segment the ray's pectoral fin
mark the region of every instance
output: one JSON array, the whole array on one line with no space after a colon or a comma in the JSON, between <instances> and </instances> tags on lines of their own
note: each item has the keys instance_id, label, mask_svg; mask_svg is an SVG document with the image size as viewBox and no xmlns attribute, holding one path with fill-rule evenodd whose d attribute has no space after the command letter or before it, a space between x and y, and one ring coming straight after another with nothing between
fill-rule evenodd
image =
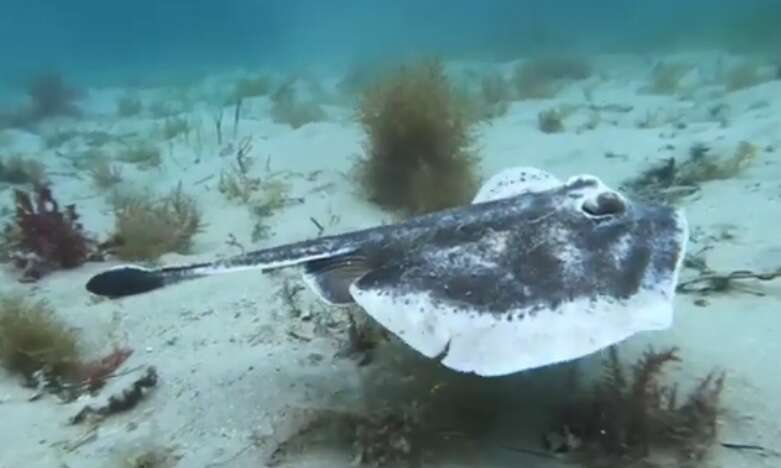
<instances>
[{"instance_id":1,"label":"ray's pectoral fin","mask_svg":"<svg viewBox=\"0 0 781 468\"><path fill-rule=\"evenodd\" d=\"M352 284L350 291L354 299L368 314L414 349L429 358L444 359L447 354L452 335L449 324L445 323L449 318L441 313L440 307L429 302L426 292L417 289L410 281L414 281L415 274L399 268L389 267L382 267L368 273Z\"/></svg>"},{"instance_id":2,"label":"ray's pectoral fin","mask_svg":"<svg viewBox=\"0 0 781 468\"><path fill-rule=\"evenodd\" d=\"M648 329L644 316L671 317L671 297L658 290L645 291L624 300L617 300L608 292L590 297L575 297L553 304L504 304L502 300L487 300L483 294L466 294L463 288L453 288L446 284L471 284L454 268L434 269L422 262L410 269L379 267L352 283L350 290L355 301L370 315L411 347L427 357L437 359L445 366L454 370L486 376L498 376L578 358L619 342L640 331ZM516 296L520 297L526 289L535 288L534 284L524 284L509 270L498 267L477 272L465 272L472 284L495 284L502 289L519 287ZM428 279L436 271L439 281L431 283Z\"/></svg>"},{"instance_id":3,"label":"ray's pectoral fin","mask_svg":"<svg viewBox=\"0 0 781 468\"><path fill-rule=\"evenodd\" d=\"M347 305L355 302L350 289L351 285L370 271L371 268L363 255L348 254L310 261L305 264L304 280L311 289L325 302L332 305Z\"/></svg>"},{"instance_id":4,"label":"ray's pectoral fin","mask_svg":"<svg viewBox=\"0 0 781 468\"><path fill-rule=\"evenodd\" d=\"M502 171L494 175L483 184L474 199L472 203L481 203L516 196L525 193L529 193L540 192L555 188L563 185L562 181L551 174L545 171L531 167L514 167Z\"/></svg>"}]
</instances>

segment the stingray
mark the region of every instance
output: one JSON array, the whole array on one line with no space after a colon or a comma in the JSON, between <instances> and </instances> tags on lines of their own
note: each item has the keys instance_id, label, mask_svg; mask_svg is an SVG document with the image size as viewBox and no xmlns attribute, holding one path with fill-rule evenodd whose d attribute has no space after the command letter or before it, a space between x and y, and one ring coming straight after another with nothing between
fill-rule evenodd
<instances>
[{"instance_id":1,"label":"stingray","mask_svg":"<svg viewBox=\"0 0 781 468\"><path fill-rule=\"evenodd\" d=\"M453 370L487 376L498 376L579 358L622 341L639 332L669 328L673 319L673 299L688 235L684 212L665 206L632 202L591 175L574 176L564 182L539 169L518 167L504 170L486 181L470 205L419 216L397 223L258 250L216 261L153 269L130 265L111 268L92 277L85 286L91 293L116 298L137 294L209 275L247 270L267 271L296 266L303 269L304 280L324 302L335 305L357 304L411 348Z\"/></svg>"}]
</instances>

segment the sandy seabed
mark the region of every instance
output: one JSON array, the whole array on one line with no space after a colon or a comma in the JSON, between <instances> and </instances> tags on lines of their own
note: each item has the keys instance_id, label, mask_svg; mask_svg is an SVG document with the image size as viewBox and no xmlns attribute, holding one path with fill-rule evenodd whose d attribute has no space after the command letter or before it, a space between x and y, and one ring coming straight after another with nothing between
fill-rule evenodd
<instances>
[{"instance_id":1,"label":"sandy seabed","mask_svg":"<svg viewBox=\"0 0 781 468\"><path fill-rule=\"evenodd\" d=\"M120 343L135 350L121 371L156 366L160 382L138 407L95 424L70 425L67 420L86 404L99 404L137 378L140 370L112 379L99 395L64 404L50 395L28 402L32 392L10 374L0 374L0 467L79 468L129 466L127 460L150 447L170 454L170 464L189 468L266 466L278 447L318 411L362 411L384 400L411 399L433 387L469 387L471 401L492 407L496 419L480 442L468 443L453 438L454 454L426 466L460 467L559 466L559 461L510 450L506 447L540 448L554 401L567 399L560 369L550 368L492 380L457 376L418 357L397 342L383 346L367 366L339 354L346 339L346 311L322 306L308 289L295 292L296 314L284 294L300 282L295 271L266 275L249 272L214 277L119 301L96 300L83 289L88 277L117 262L103 262L51 274L34 284L18 284L16 272L7 266L0 271L4 292L19 291L48 300L63 320L80 330L85 347L99 354ZM736 177L709 182L683 202L692 232L691 251L713 244L706 257L713 270L774 270L781 264L781 160L781 81L772 81L728 93L712 71L724 54L706 52L659 58L687 60L697 65L684 81L685 90L669 96L645 94L654 60L636 56L595 57L596 76L564 87L555 98L511 102L507 114L475 125L481 175L486 177L504 168L522 165L543 168L562 178L581 173L595 174L613 188L668 157L685 158L693 144L704 143L715 153L730 155L743 140L758 147L757 159ZM362 153L365 137L348 100L325 99L326 120L294 128L271 120L268 97L246 99L235 135L230 107L225 107L224 145L217 144L209 93L233 84L235 75L207 79L188 90L187 105L178 115L189 120L199 134L160 143L164 161L160 168L143 170L123 163L124 185L165 193L180 184L202 207L207 227L196 237L192 255L165 255L165 263L191 263L240 252L230 239L254 249L318 236L314 217L330 235L391 221L391 217L362 199L348 172ZM764 295L741 293L708 296L703 307L693 295L678 295L673 329L635 336L620 346L624 356L633 356L647 347L679 346L683 362L667 375L689 386L715 368L728 372L719 440L781 450L781 374L777 365L781 350L780 283L749 284ZM56 198L77 204L87 230L103 237L114 225L108 198L73 170L67 155L84 149L78 137L54 148L46 145L44 131L101 131L116 135L158 131L161 121L143 112L135 117L117 118L116 103L127 89L92 89L80 102L83 118L47 123L41 134L8 129L4 153L38 155L48 168ZM245 207L225 199L218 189L219 174L234 161L220 152L245 137L252 137L255 174L282 172L296 201L270 218L268 238L251 242L254 221ZM351 448L310 442L289 448L278 467L345 467L352 461ZM705 466L729 468L779 466L778 458L716 446ZM510 76L516 63L448 62L450 76L461 77L492 71ZM537 129L539 111L566 105L565 131L549 135ZM168 89L142 89L133 91L144 104L174 99ZM602 356L592 356L577 364L591 370ZM340 78L322 79L326 92ZM715 105L725 110L714 117ZM683 279L696 273L684 269Z\"/></svg>"}]
</instances>

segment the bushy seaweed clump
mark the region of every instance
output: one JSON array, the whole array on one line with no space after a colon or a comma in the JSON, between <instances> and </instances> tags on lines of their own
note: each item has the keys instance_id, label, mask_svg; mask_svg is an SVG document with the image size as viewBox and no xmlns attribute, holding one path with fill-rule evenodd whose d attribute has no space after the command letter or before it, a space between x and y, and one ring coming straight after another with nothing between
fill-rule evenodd
<instances>
[{"instance_id":1,"label":"bushy seaweed clump","mask_svg":"<svg viewBox=\"0 0 781 468\"><path fill-rule=\"evenodd\" d=\"M728 91L735 91L751 87L760 84L769 80L769 77L763 75L760 64L752 62L744 62L729 69L725 77L725 86Z\"/></svg>"},{"instance_id":2,"label":"bushy seaweed clump","mask_svg":"<svg viewBox=\"0 0 781 468\"><path fill-rule=\"evenodd\" d=\"M681 82L686 75L692 68L691 64L683 63L670 63L660 62L653 68L650 83L646 90L651 94L666 95L674 94L679 91Z\"/></svg>"},{"instance_id":3,"label":"bushy seaweed clump","mask_svg":"<svg viewBox=\"0 0 781 468\"><path fill-rule=\"evenodd\" d=\"M536 99L553 97L557 92L562 82L570 80L582 80L588 78L592 73L591 65L582 58L562 56L537 57L516 67L514 78L517 94L520 99Z\"/></svg>"},{"instance_id":4,"label":"bushy seaweed clump","mask_svg":"<svg viewBox=\"0 0 781 468\"><path fill-rule=\"evenodd\" d=\"M75 374L76 366L80 359L76 333L55 319L51 308L44 301L32 301L19 294L0 297L0 361L5 369L13 373L19 374L30 380L36 372L44 369L58 376L71 376Z\"/></svg>"},{"instance_id":5,"label":"bushy seaweed clump","mask_svg":"<svg viewBox=\"0 0 781 468\"><path fill-rule=\"evenodd\" d=\"M33 77L26 83L26 91L29 97L29 105L17 111L9 120L12 126L23 126L32 125L49 118L60 116L77 116L80 112L74 101L80 96L80 92L66 84L61 75L54 72L46 72Z\"/></svg>"},{"instance_id":6,"label":"bushy seaweed clump","mask_svg":"<svg viewBox=\"0 0 781 468\"><path fill-rule=\"evenodd\" d=\"M4 255L23 271L23 279L35 281L52 270L74 268L84 263L91 254L92 240L85 234L74 205L68 205L62 210L47 186L37 186L32 193L20 190L14 190L16 211L14 220L5 226L4 239Z\"/></svg>"},{"instance_id":7,"label":"bushy seaweed clump","mask_svg":"<svg viewBox=\"0 0 781 468\"><path fill-rule=\"evenodd\" d=\"M563 117L562 112L558 109L549 109L540 112L538 115L538 129L544 133L558 133L564 131Z\"/></svg>"},{"instance_id":8,"label":"bushy seaweed clump","mask_svg":"<svg viewBox=\"0 0 781 468\"><path fill-rule=\"evenodd\" d=\"M92 161L92 163L87 170L92 180L93 186L100 190L106 190L111 188L122 181L122 171L120 167L115 164L113 164L105 158L97 158Z\"/></svg>"},{"instance_id":9,"label":"bushy seaweed clump","mask_svg":"<svg viewBox=\"0 0 781 468\"><path fill-rule=\"evenodd\" d=\"M478 178L475 173L475 158L471 151L472 139L466 114L453 92L440 63L426 62L400 71L366 93L360 107L360 119L369 139L366 149L366 159L360 162L357 167L359 181L370 200L385 208L409 215L434 211L469 202L477 190Z\"/></svg>"},{"instance_id":10,"label":"bushy seaweed clump","mask_svg":"<svg viewBox=\"0 0 781 468\"><path fill-rule=\"evenodd\" d=\"M281 86L271 97L272 103L271 114L272 118L275 122L287 124L296 129L310 123L321 121L326 119L327 115L320 105L310 100L302 101L296 95L295 84L296 80L291 80Z\"/></svg>"},{"instance_id":11,"label":"bushy seaweed clump","mask_svg":"<svg viewBox=\"0 0 781 468\"><path fill-rule=\"evenodd\" d=\"M192 129L190 123L187 119L180 117L169 117L164 120L161 130L162 136L164 140L170 140L182 135L186 138L190 133Z\"/></svg>"},{"instance_id":12,"label":"bushy seaweed clump","mask_svg":"<svg viewBox=\"0 0 781 468\"><path fill-rule=\"evenodd\" d=\"M289 463L292 454L304 447L309 448L323 441L334 438L340 443L350 441L353 453L352 466L377 467L394 466L423 466L426 456L423 447L430 442L432 429L425 419L423 410L416 403L403 405L382 405L379 409L366 413L335 410L320 410L290 411L290 413L303 413L298 415L298 429L284 440L279 441L267 460L268 466L276 466Z\"/></svg>"},{"instance_id":13,"label":"bushy seaweed clump","mask_svg":"<svg viewBox=\"0 0 781 468\"><path fill-rule=\"evenodd\" d=\"M126 360L132 353L131 348L115 347L108 353L94 360L83 360L78 332L56 318L54 311L44 300L33 300L21 292L0 297L0 365L11 373L22 376L25 385L57 395L65 401L72 401L85 392L94 393L101 389L107 380Z\"/></svg>"},{"instance_id":14,"label":"bushy seaweed clump","mask_svg":"<svg viewBox=\"0 0 781 468\"><path fill-rule=\"evenodd\" d=\"M187 253L191 246L192 239L202 228L201 213L193 198L185 193L179 187L169 194L159 199L143 196L130 196L117 201L115 205L115 232L107 243L110 247L109 252L124 260L153 260L168 252Z\"/></svg>"},{"instance_id":15,"label":"bushy seaweed clump","mask_svg":"<svg viewBox=\"0 0 781 468\"><path fill-rule=\"evenodd\" d=\"M146 442L137 446L125 448L116 454L113 468L173 468L181 457L177 455L171 447L163 446L151 441Z\"/></svg>"},{"instance_id":16,"label":"bushy seaweed clump","mask_svg":"<svg viewBox=\"0 0 781 468\"><path fill-rule=\"evenodd\" d=\"M405 463L409 464L420 457L420 448L415 445L420 439L418 432L422 426L421 415L413 405L412 409L400 408L381 410L364 418L357 418L354 422L354 464L362 466L369 466L378 467L392 464Z\"/></svg>"},{"instance_id":17,"label":"bushy seaweed clump","mask_svg":"<svg viewBox=\"0 0 781 468\"><path fill-rule=\"evenodd\" d=\"M479 90L477 94L474 98L468 99L465 105L471 107L475 118L469 121L488 120L502 116L508 111L512 95L510 87L507 81L501 74L496 73L492 73L482 77Z\"/></svg>"},{"instance_id":18,"label":"bushy seaweed clump","mask_svg":"<svg viewBox=\"0 0 781 468\"><path fill-rule=\"evenodd\" d=\"M498 104L509 101L511 98L511 94L508 82L501 74L496 73L492 73L482 77L480 84L480 91L484 101L489 104Z\"/></svg>"},{"instance_id":19,"label":"bushy seaweed clump","mask_svg":"<svg viewBox=\"0 0 781 468\"><path fill-rule=\"evenodd\" d=\"M260 75L249 78L243 78L237 81L231 94L230 101L234 103L240 99L264 96L270 93L272 84L271 80L265 76Z\"/></svg>"},{"instance_id":20,"label":"bushy seaweed clump","mask_svg":"<svg viewBox=\"0 0 781 468\"><path fill-rule=\"evenodd\" d=\"M26 158L18 155L0 159L0 182L12 184L23 184L42 185L47 183L46 170L43 164L36 160Z\"/></svg>"},{"instance_id":21,"label":"bushy seaweed clump","mask_svg":"<svg viewBox=\"0 0 781 468\"><path fill-rule=\"evenodd\" d=\"M154 143L148 141L141 140L127 143L123 149L115 156L120 161L137 165L140 169L146 169L159 167L162 163L162 159L160 151Z\"/></svg>"},{"instance_id":22,"label":"bushy seaweed clump","mask_svg":"<svg viewBox=\"0 0 781 468\"><path fill-rule=\"evenodd\" d=\"M117 103L117 115L120 117L131 117L135 116L139 114L143 111L143 104L139 98L127 95L120 98Z\"/></svg>"},{"instance_id":23,"label":"bushy seaweed clump","mask_svg":"<svg viewBox=\"0 0 781 468\"><path fill-rule=\"evenodd\" d=\"M649 350L634 365L628 375L619 359L616 350L611 347L603 378L591 393L565 410L558 425L562 438L548 436L548 440L562 441L549 449L570 453L588 465L604 467L654 467L656 461L662 458L676 457L680 463L702 460L717 437L717 419L721 412L720 398L724 384L725 374L711 373L700 382L684 400L679 400L677 387L663 384L660 380L666 364L680 361L677 349L673 348L660 352Z\"/></svg>"}]
</instances>

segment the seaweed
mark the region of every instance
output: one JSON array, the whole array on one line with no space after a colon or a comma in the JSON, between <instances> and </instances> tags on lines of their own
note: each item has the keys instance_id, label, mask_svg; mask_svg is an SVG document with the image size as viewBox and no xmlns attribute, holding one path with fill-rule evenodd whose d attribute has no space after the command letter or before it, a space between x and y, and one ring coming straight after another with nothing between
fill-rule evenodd
<instances>
[{"instance_id":1,"label":"seaweed","mask_svg":"<svg viewBox=\"0 0 781 468\"><path fill-rule=\"evenodd\" d=\"M340 91L349 95L360 96L364 94L377 82L383 78L389 72L402 64L395 59L386 58L382 61L372 60L365 60L351 64L343 77L339 82L337 86Z\"/></svg>"},{"instance_id":2,"label":"seaweed","mask_svg":"<svg viewBox=\"0 0 781 468\"><path fill-rule=\"evenodd\" d=\"M115 462L111 466L117 468L172 468L177 465L181 455L176 454L174 448L163 446L151 441L147 442L139 444L137 443L132 447L122 449L119 454L115 457Z\"/></svg>"},{"instance_id":3,"label":"seaweed","mask_svg":"<svg viewBox=\"0 0 781 468\"><path fill-rule=\"evenodd\" d=\"M250 212L256 219L251 236L253 242L257 242L270 236L271 230L267 223L267 219L272 216L280 209L288 205L291 200L287 195L290 188L289 184L281 180L269 178L261 182L259 194L259 198L253 202L250 208Z\"/></svg>"},{"instance_id":4,"label":"seaweed","mask_svg":"<svg viewBox=\"0 0 781 468\"><path fill-rule=\"evenodd\" d=\"M287 195L290 189L290 185L284 181L277 179L269 178L261 183L260 197L254 202L251 208L252 213L256 216L263 218L272 216L278 210L283 207L288 203L288 199Z\"/></svg>"},{"instance_id":5,"label":"seaweed","mask_svg":"<svg viewBox=\"0 0 781 468\"><path fill-rule=\"evenodd\" d=\"M493 73L482 77L480 85L481 95L483 99L487 104L496 105L510 100L511 96L509 85L503 76L497 73Z\"/></svg>"},{"instance_id":6,"label":"seaweed","mask_svg":"<svg viewBox=\"0 0 781 468\"><path fill-rule=\"evenodd\" d=\"M762 83L768 81L767 77L763 76L759 64L752 62L743 62L729 69L725 77L725 86L728 91L735 91L751 87Z\"/></svg>"},{"instance_id":7,"label":"seaweed","mask_svg":"<svg viewBox=\"0 0 781 468\"><path fill-rule=\"evenodd\" d=\"M583 80L592 75L592 68L588 62L579 57L557 56L546 56L532 59L518 66L514 74L514 82L518 97L522 99L536 99L553 97L556 93L560 84L564 81L571 80Z\"/></svg>"},{"instance_id":8,"label":"seaweed","mask_svg":"<svg viewBox=\"0 0 781 468\"><path fill-rule=\"evenodd\" d=\"M108 132L96 130L94 131L82 131L70 130L54 129L54 131L44 131L43 137L48 148L56 148L76 138L81 138L88 147L100 147L113 141L117 138Z\"/></svg>"},{"instance_id":9,"label":"seaweed","mask_svg":"<svg viewBox=\"0 0 781 468\"><path fill-rule=\"evenodd\" d=\"M158 167L161 165L162 161L160 150L152 143L147 141L138 141L126 144L125 148L115 156L120 161L137 165L143 169Z\"/></svg>"},{"instance_id":10,"label":"seaweed","mask_svg":"<svg viewBox=\"0 0 781 468\"><path fill-rule=\"evenodd\" d=\"M271 117L275 122L287 124L296 129L310 123L325 120L327 115L320 105L311 101L299 101L296 97L294 85L295 81L292 79L278 88L271 97L272 102Z\"/></svg>"},{"instance_id":11,"label":"seaweed","mask_svg":"<svg viewBox=\"0 0 781 468\"><path fill-rule=\"evenodd\" d=\"M76 375L76 365L81 359L77 333L54 318L54 312L47 302L40 300L34 301L19 293L0 297L0 361L5 369L13 373L21 375L27 380L32 380L36 372L46 368L48 373L63 378L70 378Z\"/></svg>"},{"instance_id":12,"label":"seaweed","mask_svg":"<svg viewBox=\"0 0 781 468\"><path fill-rule=\"evenodd\" d=\"M412 461L418 456L416 444L419 440L417 433L422 425L421 414L418 407L413 404L410 408L381 409L363 418L357 418L354 422L354 457L353 464L375 467Z\"/></svg>"},{"instance_id":13,"label":"seaweed","mask_svg":"<svg viewBox=\"0 0 781 468\"><path fill-rule=\"evenodd\" d=\"M97 158L88 169L88 172L92 180L93 185L100 190L106 190L114 186L122 181L122 171L120 167L111 163L104 158Z\"/></svg>"},{"instance_id":14,"label":"seaweed","mask_svg":"<svg viewBox=\"0 0 781 468\"><path fill-rule=\"evenodd\" d=\"M675 158L669 158L659 165L647 169L637 177L622 184L622 188L638 198L671 204L675 204L683 198L698 191L701 184L711 181L731 178L736 176L744 170L756 159L758 152L756 146L748 142L739 142L732 157L722 157L712 156L709 147L700 143L694 144L689 151L688 158L681 163L677 163Z\"/></svg>"},{"instance_id":15,"label":"seaweed","mask_svg":"<svg viewBox=\"0 0 781 468\"><path fill-rule=\"evenodd\" d=\"M347 309L348 326L347 331L347 339L337 354L337 357L352 358L361 366L369 364L374 358L374 350L382 343L387 342L390 338L389 332L361 309L358 307L351 307Z\"/></svg>"},{"instance_id":16,"label":"seaweed","mask_svg":"<svg viewBox=\"0 0 781 468\"><path fill-rule=\"evenodd\" d=\"M646 91L652 94L667 95L674 94L679 90L681 81L687 73L691 70L692 66L686 63L668 63L660 62L652 69L651 82Z\"/></svg>"},{"instance_id":17,"label":"seaweed","mask_svg":"<svg viewBox=\"0 0 781 468\"><path fill-rule=\"evenodd\" d=\"M691 185L714 180L719 180L734 177L748 166L757 157L758 151L756 146L743 140L738 144L732 157L719 159L710 157L708 148L704 146L695 144L691 149L689 159L678 167L676 183L680 185Z\"/></svg>"},{"instance_id":18,"label":"seaweed","mask_svg":"<svg viewBox=\"0 0 781 468\"><path fill-rule=\"evenodd\" d=\"M200 211L193 198L182 191L181 184L175 190L160 199L156 199L146 196L131 196L118 201L114 208L115 214L115 229L107 244L110 245L107 252L125 260L153 260L168 252L186 253L190 251L192 238L203 229Z\"/></svg>"},{"instance_id":19,"label":"seaweed","mask_svg":"<svg viewBox=\"0 0 781 468\"><path fill-rule=\"evenodd\" d=\"M261 179L257 177L252 177L248 174L251 169L254 162L253 158L248 157L248 153L252 150L252 144L251 139L245 138L240 143L236 152L235 161L228 169L221 171L218 186L218 190L229 200L238 200L244 203L248 203L255 192L259 191L261 184Z\"/></svg>"},{"instance_id":20,"label":"seaweed","mask_svg":"<svg viewBox=\"0 0 781 468\"><path fill-rule=\"evenodd\" d=\"M726 273L717 273L704 266L700 270L699 276L679 283L676 288L676 292L685 293L707 294L710 293L726 293L740 291L752 294L758 296L764 296L765 293L750 289L739 283L738 280L771 281L781 277L781 269L771 271L755 272L747 270L737 270Z\"/></svg>"},{"instance_id":21,"label":"seaweed","mask_svg":"<svg viewBox=\"0 0 781 468\"><path fill-rule=\"evenodd\" d=\"M117 347L105 356L94 360L84 360L78 332L57 319L54 311L46 301L32 299L21 292L0 297L0 364L10 372L21 376L25 385L38 390L30 399L38 399L44 392L57 395L64 401L72 401L86 392L93 394L102 388L107 381L133 351L127 348Z\"/></svg>"},{"instance_id":22,"label":"seaweed","mask_svg":"<svg viewBox=\"0 0 781 468\"><path fill-rule=\"evenodd\" d=\"M28 159L18 155L15 155L4 159L0 159L0 182L4 182L12 184L22 184L43 185L47 183L46 170L44 165L38 161L32 159Z\"/></svg>"},{"instance_id":23,"label":"seaweed","mask_svg":"<svg viewBox=\"0 0 781 468\"><path fill-rule=\"evenodd\" d=\"M117 115L120 117L131 117L135 116L139 114L143 111L143 105L140 99L132 96L123 96L118 100L117 105Z\"/></svg>"},{"instance_id":24,"label":"seaweed","mask_svg":"<svg viewBox=\"0 0 781 468\"><path fill-rule=\"evenodd\" d=\"M264 96L270 93L271 89L271 80L265 76L260 75L250 78L243 78L237 81L231 94L230 102L235 102L241 99Z\"/></svg>"},{"instance_id":25,"label":"seaweed","mask_svg":"<svg viewBox=\"0 0 781 468\"><path fill-rule=\"evenodd\" d=\"M154 119L158 119L167 118L177 113L177 111L171 103L163 100L159 100L151 103L148 108L150 113Z\"/></svg>"},{"instance_id":26,"label":"seaweed","mask_svg":"<svg viewBox=\"0 0 781 468\"><path fill-rule=\"evenodd\" d=\"M538 129L544 133L558 133L564 131L563 118L562 112L557 109L549 109L540 112L538 115Z\"/></svg>"},{"instance_id":27,"label":"seaweed","mask_svg":"<svg viewBox=\"0 0 781 468\"><path fill-rule=\"evenodd\" d=\"M125 389L119 394L111 396L106 404L98 407L94 407L90 405L84 406L77 414L70 418L69 422L74 425L79 424L88 420L101 420L112 415L130 410L137 406L146 396L152 388L156 387L158 380L158 375L155 367L150 366L146 368L144 374L133 382L129 387Z\"/></svg>"},{"instance_id":28,"label":"seaweed","mask_svg":"<svg viewBox=\"0 0 781 468\"><path fill-rule=\"evenodd\" d=\"M14 193L16 211L14 220L6 225L4 236L4 248L6 257L18 268L23 270L23 280L35 281L52 270L76 268L86 261L92 253L93 240L85 234L74 205L68 205L61 211L48 186L36 186L32 193L16 189Z\"/></svg>"},{"instance_id":29,"label":"seaweed","mask_svg":"<svg viewBox=\"0 0 781 468\"><path fill-rule=\"evenodd\" d=\"M676 347L658 352L649 348L631 369L628 375L612 346L604 367L604 375L591 392L563 410L550 441L565 441L549 448L558 452L568 452L577 460L590 466L611 467L653 467L657 458L671 454L681 462L703 461L717 436L717 420L721 412L720 397L724 386L725 374L710 373L691 392L683 403L678 403L678 386L661 384L662 373L668 364L681 361Z\"/></svg>"},{"instance_id":30,"label":"seaweed","mask_svg":"<svg viewBox=\"0 0 781 468\"><path fill-rule=\"evenodd\" d=\"M500 73L491 73L482 77L478 94L471 99L465 91L462 97L464 101L463 106L467 107L467 111L470 111L475 114L475 118L468 121L475 122L479 120L491 119L502 116L508 111L511 99L511 91L507 81Z\"/></svg>"},{"instance_id":31,"label":"seaweed","mask_svg":"<svg viewBox=\"0 0 781 468\"><path fill-rule=\"evenodd\" d=\"M476 159L471 149L473 138L470 132L468 118L451 87L438 61L421 63L401 70L396 74L384 80L364 95L360 108L360 120L368 136L366 147L366 157L355 166L358 180L368 198L382 207L407 215L419 214L438 210L469 202L477 190L478 178L475 173Z\"/></svg>"},{"instance_id":32,"label":"seaweed","mask_svg":"<svg viewBox=\"0 0 781 468\"><path fill-rule=\"evenodd\" d=\"M415 402L398 407L387 405L365 414L350 411L316 410L305 410L297 429L286 438L278 442L266 461L269 466L276 466L285 461L288 454L301 446L311 446L312 439L330 432L340 441L350 442L353 455L352 465L373 467L390 466L419 466L425 455L422 449L425 439L430 437L425 423L424 412Z\"/></svg>"},{"instance_id":33,"label":"seaweed","mask_svg":"<svg viewBox=\"0 0 781 468\"><path fill-rule=\"evenodd\" d=\"M11 125L22 127L35 124L52 117L65 116L78 116L80 112L74 101L80 96L80 92L66 84L61 75L53 71L49 71L31 77L26 84L26 92L31 102L28 107L20 110L11 117Z\"/></svg>"},{"instance_id":34,"label":"seaweed","mask_svg":"<svg viewBox=\"0 0 781 468\"><path fill-rule=\"evenodd\" d=\"M231 166L229 169L221 171L218 185L218 191L224 195L226 199L231 201L237 200L243 203L248 203L255 192L259 190L261 183L260 178L250 176L240 170L238 166Z\"/></svg>"},{"instance_id":35,"label":"seaweed","mask_svg":"<svg viewBox=\"0 0 781 468\"><path fill-rule=\"evenodd\" d=\"M164 140L170 140L183 135L186 137L190 134L191 130L190 122L187 119L179 117L169 117L164 120L161 131Z\"/></svg>"}]
</instances>

